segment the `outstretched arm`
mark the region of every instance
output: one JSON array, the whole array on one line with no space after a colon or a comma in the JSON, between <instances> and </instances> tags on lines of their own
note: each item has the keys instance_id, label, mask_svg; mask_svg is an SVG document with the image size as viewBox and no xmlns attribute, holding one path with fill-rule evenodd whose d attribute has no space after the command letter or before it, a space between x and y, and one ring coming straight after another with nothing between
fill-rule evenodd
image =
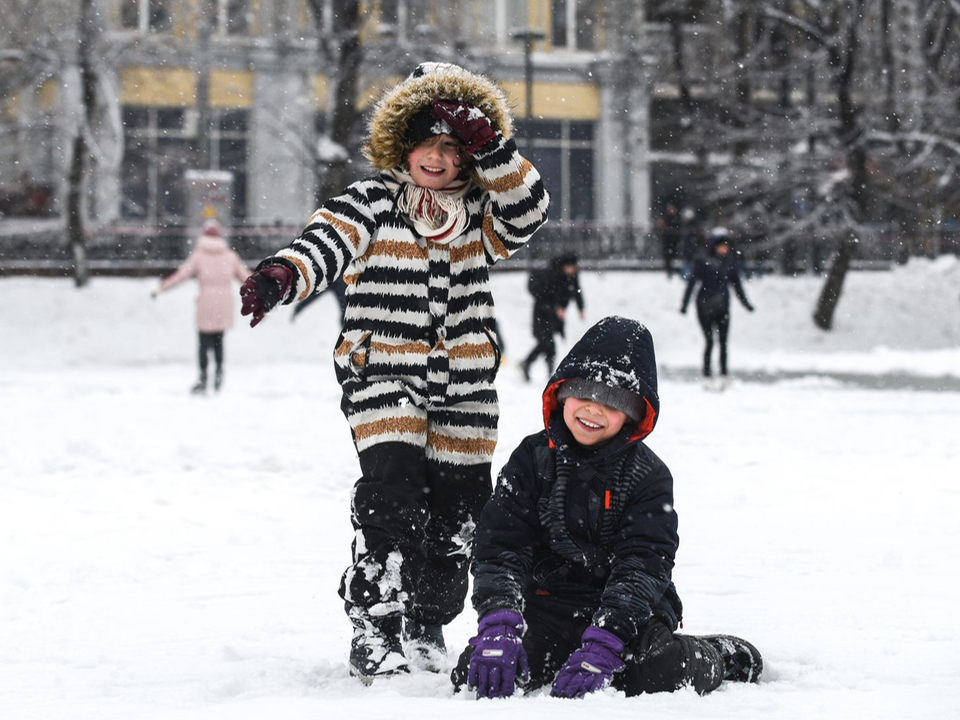
<instances>
[{"instance_id":1,"label":"outstretched arm","mask_svg":"<svg viewBox=\"0 0 960 720\"><path fill-rule=\"evenodd\" d=\"M730 282L740 302L748 311L753 312L754 308L747 298L737 269L734 269L730 276Z\"/></svg>"},{"instance_id":2,"label":"outstretched arm","mask_svg":"<svg viewBox=\"0 0 960 720\"><path fill-rule=\"evenodd\" d=\"M240 294L243 301L241 315L251 315L251 327L256 326L276 304L288 304L322 291L339 278L352 260L366 250L375 231L374 214L365 191L372 181L355 182L341 195L330 200L314 213L305 229L288 247L260 263L253 274L241 285Z\"/></svg>"},{"instance_id":3,"label":"outstretched arm","mask_svg":"<svg viewBox=\"0 0 960 720\"><path fill-rule=\"evenodd\" d=\"M372 181L361 181L349 186L343 194L329 200L313 214L300 236L274 256L265 260L258 266L258 270L269 264L282 264L294 272L294 280L289 294L280 301L285 304L304 299L311 294L322 291L339 278L352 260L366 250L375 230L373 211L366 193L367 185Z\"/></svg>"},{"instance_id":4,"label":"outstretched arm","mask_svg":"<svg viewBox=\"0 0 960 720\"><path fill-rule=\"evenodd\" d=\"M196 252L192 252L186 259L174 272L162 280L160 286L160 291L166 291L197 275L199 261Z\"/></svg>"}]
</instances>

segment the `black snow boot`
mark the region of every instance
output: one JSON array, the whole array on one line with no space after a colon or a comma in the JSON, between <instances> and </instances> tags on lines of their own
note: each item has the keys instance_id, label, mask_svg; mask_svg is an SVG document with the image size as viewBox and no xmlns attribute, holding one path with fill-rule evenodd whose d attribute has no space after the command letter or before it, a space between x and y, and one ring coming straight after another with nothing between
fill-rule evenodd
<instances>
[{"instance_id":1,"label":"black snow boot","mask_svg":"<svg viewBox=\"0 0 960 720\"><path fill-rule=\"evenodd\" d=\"M221 388L223 379L223 373L222 368L218 366L216 369L214 379L214 390L219 392Z\"/></svg>"},{"instance_id":2,"label":"black snow boot","mask_svg":"<svg viewBox=\"0 0 960 720\"><path fill-rule=\"evenodd\" d=\"M348 615L354 627L349 660L350 672L366 685L371 685L374 679L410 672L401 645L402 615L398 614L379 617L372 617L364 611L353 608Z\"/></svg>"},{"instance_id":3,"label":"black snow boot","mask_svg":"<svg viewBox=\"0 0 960 720\"><path fill-rule=\"evenodd\" d=\"M200 378L196 384L191 388L190 392L195 395L202 395L206 393L207 378L205 374L201 374Z\"/></svg>"},{"instance_id":4,"label":"black snow boot","mask_svg":"<svg viewBox=\"0 0 960 720\"><path fill-rule=\"evenodd\" d=\"M424 624L409 618L405 618L403 628L403 637L405 654L416 666L428 671L438 673L443 671L447 656L442 625Z\"/></svg>"},{"instance_id":5,"label":"black snow boot","mask_svg":"<svg viewBox=\"0 0 960 720\"><path fill-rule=\"evenodd\" d=\"M738 682L748 682L755 683L759 681L763 670L763 662L759 651L750 643L738 637L726 635L710 635L700 637L719 651L723 659L725 669L724 680Z\"/></svg>"}]
</instances>

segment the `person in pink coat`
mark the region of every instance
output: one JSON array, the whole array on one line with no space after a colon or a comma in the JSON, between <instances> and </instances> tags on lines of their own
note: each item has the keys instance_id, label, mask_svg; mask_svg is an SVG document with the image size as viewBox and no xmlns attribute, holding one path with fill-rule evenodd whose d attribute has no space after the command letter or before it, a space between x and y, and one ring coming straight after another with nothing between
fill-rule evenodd
<instances>
[{"instance_id":1,"label":"person in pink coat","mask_svg":"<svg viewBox=\"0 0 960 720\"><path fill-rule=\"evenodd\" d=\"M223 236L220 224L212 218L204 223L201 235L191 253L175 272L163 279L154 296L178 285L191 278L196 278L199 284L199 292L197 300L197 325L199 333L199 356L200 378L190 392L201 394L206 393L208 360L209 351L213 350L215 363L214 390L220 390L223 378L223 335L234 323L234 309L232 280L243 282L251 273L235 251L231 250Z\"/></svg>"}]
</instances>

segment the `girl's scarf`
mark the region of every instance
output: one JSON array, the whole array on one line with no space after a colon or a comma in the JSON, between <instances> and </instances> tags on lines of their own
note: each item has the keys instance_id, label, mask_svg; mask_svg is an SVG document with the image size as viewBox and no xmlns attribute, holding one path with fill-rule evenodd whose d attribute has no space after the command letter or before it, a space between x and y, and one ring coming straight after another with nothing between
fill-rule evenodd
<instances>
[{"instance_id":1,"label":"girl's scarf","mask_svg":"<svg viewBox=\"0 0 960 720\"><path fill-rule=\"evenodd\" d=\"M452 184L441 190L433 190L417 185L410 174L400 168L396 168L388 172L401 185L397 200L397 207L410 221L419 235L430 241L446 244L461 234L467 226L468 218L464 197L471 188L473 182L469 179Z\"/></svg>"}]
</instances>

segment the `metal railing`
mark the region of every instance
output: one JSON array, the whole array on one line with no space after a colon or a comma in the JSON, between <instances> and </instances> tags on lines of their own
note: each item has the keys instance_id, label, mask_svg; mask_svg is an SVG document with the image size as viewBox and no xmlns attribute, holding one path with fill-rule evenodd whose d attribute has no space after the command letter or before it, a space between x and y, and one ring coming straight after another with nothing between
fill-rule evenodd
<instances>
[{"instance_id":1,"label":"metal railing","mask_svg":"<svg viewBox=\"0 0 960 720\"><path fill-rule=\"evenodd\" d=\"M545 265L551 258L564 254L577 254L583 269L614 269L647 270L664 268L664 250L669 234L648 231L638 225L595 223L551 223L542 228L525 248L497 267L502 270L524 270ZM195 238L185 227L118 225L101 227L88 233L86 253L91 274L138 275L160 274L172 271L189 253ZM25 222L0 221L0 274L36 274L63 275L71 272L71 259L63 221L57 219ZM775 272L787 274L823 272L828 266L838 243L826 240L794 240L773 244L758 234L733 234L748 271ZM960 230L905 235L879 231L859 241L854 267L884 269L918 255L933 257L943 254L960 254ZM251 265L287 245L300 232L300 226L238 226L229 230L229 244ZM702 238L678 237L683 231L673 231L678 251L675 262L678 267L691 259L691 247L702 248Z\"/></svg>"}]
</instances>

